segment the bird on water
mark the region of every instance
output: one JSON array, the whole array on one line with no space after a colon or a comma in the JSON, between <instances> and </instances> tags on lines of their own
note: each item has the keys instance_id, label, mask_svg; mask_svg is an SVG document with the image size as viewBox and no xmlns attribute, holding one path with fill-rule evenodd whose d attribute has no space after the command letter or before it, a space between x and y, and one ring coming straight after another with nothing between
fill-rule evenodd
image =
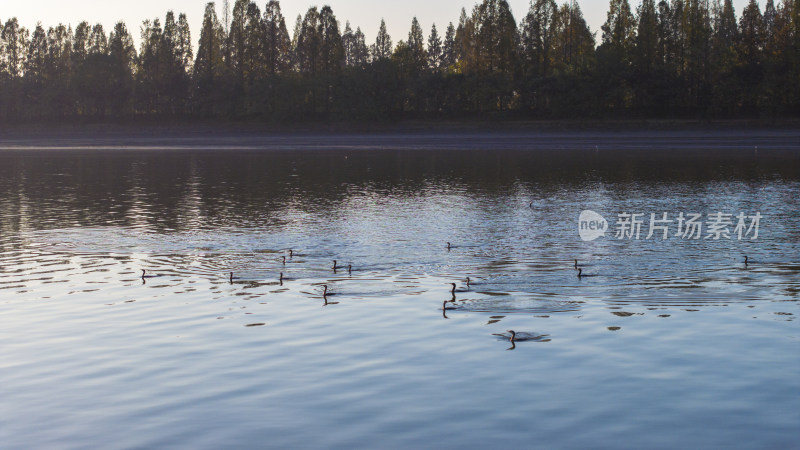
<instances>
[{"instance_id":1,"label":"bird on water","mask_svg":"<svg viewBox=\"0 0 800 450\"><path fill-rule=\"evenodd\" d=\"M451 293L454 297L455 296L456 284L457 283L450 283L451 287L452 285L451 291Z\"/></svg>"},{"instance_id":2,"label":"bird on water","mask_svg":"<svg viewBox=\"0 0 800 450\"><path fill-rule=\"evenodd\" d=\"M504 338L508 338L509 342L513 343L517 341L539 341L548 342L544 339L548 335L538 335L530 333L524 332L516 332L513 330L506 330L511 336L507 336L504 334L495 334L495 336L503 337Z\"/></svg>"},{"instance_id":3,"label":"bird on water","mask_svg":"<svg viewBox=\"0 0 800 450\"><path fill-rule=\"evenodd\" d=\"M334 272L335 274L338 268L337 264L337 260L333 260L333 266L332 268Z\"/></svg>"},{"instance_id":4,"label":"bird on water","mask_svg":"<svg viewBox=\"0 0 800 450\"><path fill-rule=\"evenodd\" d=\"M447 244L446 247L448 251L451 250L451 243L449 242L445 243Z\"/></svg>"},{"instance_id":5,"label":"bird on water","mask_svg":"<svg viewBox=\"0 0 800 450\"><path fill-rule=\"evenodd\" d=\"M326 283L325 285L321 285L323 288L323 298L327 298L325 297L336 295L335 293L329 293L328 290L328 286Z\"/></svg>"},{"instance_id":6,"label":"bird on water","mask_svg":"<svg viewBox=\"0 0 800 450\"><path fill-rule=\"evenodd\" d=\"M141 277L142 279L149 278L154 278L158 276L156 275L146 275L146 271L145 269L141 269L142 274Z\"/></svg>"},{"instance_id":7,"label":"bird on water","mask_svg":"<svg viewBox=\"0 0 800 450\"><path fill-rule=\"evenodd\" d=\"M452 306L448 307L447 304L449 302L454 302L453 300L447 301L449 300L445 300L444 302L443 300L442 309L443 311L448 310L455 310L456 308Z\"/></svg>"},{"instance_id":8,"label":"bird on water","mask_svg":"<svg viewBox=\"0 0 800 450\"><path fill-rule=\"evenodd\" d=\"M746 254L744 257L744 265L747 266L748 264L748 257Z\"/></svg>"}]
</instances>

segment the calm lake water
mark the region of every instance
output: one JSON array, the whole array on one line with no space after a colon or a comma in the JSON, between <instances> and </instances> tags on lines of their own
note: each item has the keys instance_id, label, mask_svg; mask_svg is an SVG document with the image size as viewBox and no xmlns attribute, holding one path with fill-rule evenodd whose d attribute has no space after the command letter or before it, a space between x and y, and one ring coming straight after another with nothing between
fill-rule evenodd
<instances>
[{"instance_id":1,"label":"calm lake water","mask_svg":"<svg viewBox=\"0 0 800 450\"><path fill-rule=\"evenodd\" d=\"M0 159L0 448L504 448L797 448L800 444L800 203L800 155L791 151L657 151L613 149L598 150L339 150L194 150L190 149L2 150ZM607 218L610 231L593 242L580 239L577 216L586 209ZM678 214L702 213L701 239L676 237ZM620 213L642 214L641 238L615 238ZM709 214L732 214L728 238L707 239ZM648 238L651 213L671 219L668 239ZM761 215L758 226L737 239L738 214ZM506 330L529 333L531 340L509 343ZM457 283L456 300L443 312L441 302L452 299L450 283ZM585 277L577 278L576 258Z\"/></svg>"}]
</instances>

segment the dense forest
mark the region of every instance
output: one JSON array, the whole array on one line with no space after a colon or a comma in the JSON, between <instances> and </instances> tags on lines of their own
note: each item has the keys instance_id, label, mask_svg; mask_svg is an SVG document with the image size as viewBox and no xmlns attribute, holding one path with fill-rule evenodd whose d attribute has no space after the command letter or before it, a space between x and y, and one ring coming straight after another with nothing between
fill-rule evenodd
<instances>
[{"instance_id":1,"label":"dense forest","mask_svg":"<svg viewBox=\"0 0 800 450\"><path fill-rule=\"evenodd\" d=\"M226 0L222 19L217 15L214 2L206 5L202 28L194 46L185 14L167 13L163 21L158 18L143 22L138 50L126 23L118 22L108 34L101 24L59 25L46 29L39 23L31 32L13 18L0 23L0 121L175 119L214 118L230 120L287 121L442 118L499 116L537 118L679 117L684 118L754 117L795 117L800 111L800 0L767 1L763 11L755 0L751 0L738 18L730 0L643 0L634 10L627 0L611 0L599 40L586 24L579 5L574 1L558 6L554 0L532 0L526 15L518 23L505 0L484 0L469 13L463 8L456 23L424 32L415 18L405 39L394 43L383 22L374 42L368 43L360 29L338 20L329 6L313 7L296 19L291 35L277 0L269 1L262 11L254 1L236 0L230 11Z\"/></svg>"}]
</instances>

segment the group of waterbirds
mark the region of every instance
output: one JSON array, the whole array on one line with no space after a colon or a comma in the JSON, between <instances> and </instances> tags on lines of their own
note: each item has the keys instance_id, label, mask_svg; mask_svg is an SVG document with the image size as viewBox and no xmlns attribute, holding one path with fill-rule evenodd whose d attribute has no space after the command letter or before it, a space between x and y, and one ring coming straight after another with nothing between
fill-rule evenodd
<instances>
[{"instance_id":1,"label":"group of waterbirds","mask_svg":"<svg viewBox=\"0 0 800 450\"><path fill-rule=\"evenodd\" d=\"M495 334L496 336L500 336L508 339L512 344L512 350L515 341L538 340L543 336L537 335L533 335L529 333L516 332L513 330L506 330L511 335ZM456 303L456 283L449 283L451 286L451 291L452 299L443 301L442 306L443 316L445 311L457 309L453 306L448 306L448 303ZM577 277L580 279L584 277L595 276L588 274L583 274L582 269L579 265L578 259L574 259L574 269L577 270ZM747 254L744 257L744 266L747 267L749 260ZM471 281L469 277L466 277L466 285L469 289ZM451 248L451 243L447 241L447 246L448 252Z\"/></svg>"},{"instance_id":2,"label":"group of waterbirds","mask_svg":"<svg viewBox=\"0 0 800 450\"><path fill-rule=\"evenodd\" d=\"M336 304L339 302L328 302L327 297L334 294L328 292L328 285L320 285L323 289L323 298L325 301L325 305L332 304ZM141 269L141 278L143 282L147 279L159 277L160 275L147 274L146 269ZM334 273L337 273L339 269L344 270L344 266L339 266L337 260L333 260L333 264L332 269ZM280 285L283 286L283 281L289 281L290 278L285 277L283 272L280 272L278 279ZM228 279L229 283L233 284L234 280L242 279L234 275L234 272L230 271ZM285 266L287 262L287 257L283 254L281 257L282 265ZM352 264L348 264L346 268L349 275L352 275ZM288 249L288 254L289 258L292 258L294 254L293 249Z\"/></svg>"},{"instance_id":3,"label":"group of waterbirds","mask_svg":"<svg viewBox=\"0 0 800 450\"><path fill-rule=\"evenodd\" d=\"M511 335L495 334L496 336L507 337L512 344L512 349L515 341L538 340L541 336L520 332L516 332L513 330L506 330ZM448 303L456 304L456 295L457 283L450 282L452 299L443 301L442 306L442 311L455 310L456 306L447 306ZM329 289L327 284L320 285L323 289L322 296L324 301L324 305L335 304L339 302L329 302L327 297L336 294L328 293ZM577 277L580 279L584 277L593 275L584 275L581 268L578 263L578 259L574 259L574 269L577 270ZM145 269L140 269L142 273L141 276L142 280L158 277L160 275L148 275ZM334 273L345 267L338 265L338 260L333 260L332 269ZM279 282L282 287L284 281L289 279L284 277L283 271L279 273ZM234 275L234 272L229 272L229 282L232 284L234 280L240 279ZM471 281L470 277L466 277L465 282L468 289L471 285ZM352 274L352 264L347 264L347 270L348 274ZM453 247L450 242L446 242L446 247L449 252ZM747 254L744 257L744 264L746 268L749 262ZM285 267L287 261L285 254L282 257L282 263ZM288 249L289 258L293 257L293 249Z\"/></svg>"}]
</instances>

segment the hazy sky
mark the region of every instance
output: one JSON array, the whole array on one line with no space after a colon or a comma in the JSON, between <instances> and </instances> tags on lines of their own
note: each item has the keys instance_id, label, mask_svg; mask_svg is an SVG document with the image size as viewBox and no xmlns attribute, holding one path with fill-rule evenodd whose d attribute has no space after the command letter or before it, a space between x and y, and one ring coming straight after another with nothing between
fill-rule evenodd
<instances>
[{"instance_id":1,"label":"hazy sky","mask_svg":"<svg viewBox=\"0 0 800 450\"><path fill-rule=\"evenodd\" d=\"M85 19L93 24L100 21L108 33L117 21L123 20L138 43L139 27L144 19L160 17L163 25L163 17L168 10L186 13L191 26L192 38L196 45L206 0L137 0L133 1L97 0L66 1L62 0L4 0L0 6L0 18L4 23L8 18L16 16L24 27L32 29L39 20L46 27L62 22L74 25ZM394 42L407 39L411 21L414 16L418 18L427 38L431 25L435 22L442 36L448 22L457 23L461 7L466 7L468 14L478 0L412 0L390 1L338 0L316 3L303 0L281 0L281 6L291 35L296 16L304 13L311 6L330 5L344 29L345 21L349 20L354 30L358 25L364 31L368 44L373 42L382 17L386 20L388 30ZM579 2L592 31L598 31L597 40L602 36L598 29L604 23L609 0L584 0ZM508 0L517 23L528 12L530 0ZM738 17L747 0L733 0ZM221 18L222 0L217 0L217 11ZM257 3L262 10L268 0L261 0ZM639 4L639 0L631 0L633 7ZM560 5L565 0L556 0ZM231 7L235 0L230 0Z\"/></svg>"}]
</instances>

